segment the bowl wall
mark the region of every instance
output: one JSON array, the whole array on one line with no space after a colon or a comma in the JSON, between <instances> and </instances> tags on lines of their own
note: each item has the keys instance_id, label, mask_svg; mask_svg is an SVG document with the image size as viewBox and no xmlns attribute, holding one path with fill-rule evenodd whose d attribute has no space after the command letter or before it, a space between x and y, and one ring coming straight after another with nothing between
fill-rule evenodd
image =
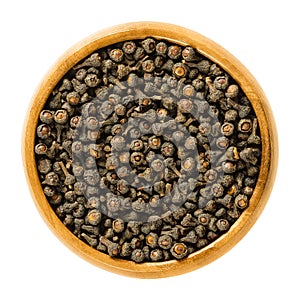
<instances>
[{"instance_id":1,"label":"bowl wall","mask_svg":"<svg viewBox=\"0 0 300 300\"><path fill-rule=\"evenodd\" d=\"M234 57L224 49L209 39L193 31L171 24L148 22L140 22L121 25L100 31L79 43L69 50L57 61L44 78L34 95L27 114L24 130L23 145L23 159L25 171L32 196L39 211L46 223L58 238L73 251L86 260L104 269L123 275L142 278L157 278L177 275L197 269L213 261L228 251L250 230L262 211L270 195L276 174L278 156L276 127L270 107L265 95L257 82L247 69ZM96 50L121 41L145 38L149 36L159 39L164 39L182 45L188 45L196 49L203 55L223 68L239 85L250 101L258 119L262 143L262 151L260 172L259 177L248 207L230 229L230 230L208 246L192 254L185 259L178 261L170 261L155 263L145 263L139 264L129 261L112 258L107 255L96 250L81 241L68 230L54 213L43 192L37 172L34 148L36 130L39 114L53 89L68 70L84 58Z\"/></svg>"}]
</instances>

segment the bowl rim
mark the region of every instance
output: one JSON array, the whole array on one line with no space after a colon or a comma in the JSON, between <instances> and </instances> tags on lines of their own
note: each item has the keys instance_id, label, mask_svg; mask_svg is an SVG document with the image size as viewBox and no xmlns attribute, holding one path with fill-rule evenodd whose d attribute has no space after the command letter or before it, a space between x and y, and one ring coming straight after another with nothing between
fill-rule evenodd
<instances>
[{"instance_id":1,"label":"bowl rim","mask_svg":"<svg viewBox=\"0 0 300 300\"><path fill-rule=\"evenodd\" d=\"M194 31L173 24L158 22L136 22L118 25L99 31L78 43L64 53L46 74L33 96L25 120L22 144L22 153L24 169L26 177L32 197L39 212L50 229L68 248L86 260L95 265L111 272L132 277L145 278L160 278L178 275L192 271L210 263L223 255L239 242L253 226L263 210L269 198L276 176L278 157L278 142L276 126L270 106L264 93L256 80L246 67L225 49L208 38ZM196 49L203 55L223 68L240 86L250 101L258 119L262 142L262 157L259 177L248 207L231 227L229 231L207 246L200 250L179 261L173 260L162 262L152 262L138 264L127 260L112 258L106 254L102 253L86 244L79 239L61 222L52 209L43 192L38 175L34 151L35 135L39 114L51 92L59 81L71 67L96 50L118 42L136 39L142 39L149 36L159 39L163 39L182 45L188 45Z\"/></svg>"}]
</instances>

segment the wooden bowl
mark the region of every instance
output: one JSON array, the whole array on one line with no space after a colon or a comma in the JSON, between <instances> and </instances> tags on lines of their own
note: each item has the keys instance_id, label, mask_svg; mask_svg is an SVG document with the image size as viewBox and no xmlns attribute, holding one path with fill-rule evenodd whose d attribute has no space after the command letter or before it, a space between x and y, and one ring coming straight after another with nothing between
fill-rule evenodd
<instances>
[{"instance_id":1,"label":"wooden bowl","mask_svg":"<svg viewBox=\"0 0 300 300\"><path fill-rule=\"evenodd\" d=\"M32 196L39 211L46 223L58 238L73 251L86 260L106 270L127 276L143 278L157 278L177 275L197 269L215 260L232 248L251 228L261 213L269 197L275 178L278 156L276 128L270 107L265 95L257 82L247 69L234 57L223 48L207 38L195 32L175 25L150 22L139 22L126 24L103 30L87 38L70 49L57 61L44 78L33 97L26 119L23 141L23 159L25 171ZM159 39L164 39L182 45L189 45L196 49L203 55L223 68L239 85L249 99L258 118L262 143L262 153L259 177L248 207L231 227L229 231L207 246L200 250L179 261L172 260L163 262L140 263L140 264L125 260L112 258L105 254L98 251L84 243L69 231L56 215L49 204L43 192L37 171L34 148L36 129L40 112L51 92L67 71L84 58L96 50L121 41L145 38L149 36Z\"/></svg>"}]
</instances>

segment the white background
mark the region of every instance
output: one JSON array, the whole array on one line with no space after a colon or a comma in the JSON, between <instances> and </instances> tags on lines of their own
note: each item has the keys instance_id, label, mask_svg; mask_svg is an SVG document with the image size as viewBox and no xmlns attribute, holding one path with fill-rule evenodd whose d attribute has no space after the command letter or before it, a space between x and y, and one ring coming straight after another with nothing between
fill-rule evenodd
<instances>
[{"instance_id":1,"label":"white background","mask_svg":"<svg viewBox=\"0 0 300 300\"><path fill-rule=\"evenodd\" d=\"M299 243L300 213L299 169L300 87L300 51L299 34L300 22L298 1L287 0L283 1L233 1L229 0L213 1L162 1L119 0L107 1L55 1L10 1L1 1L0 8L0 139L1 200L0 215L0 234L1 239L0 254L0 299L100 299L107 297L111 299L269 299L300 299L299 283L300 253ZM68 250L50 231L38 213L30 195L24 175L21 154L21 134L26 111L35 88L51 65L71 46L85 37L103 28L122 23L146 20L174 23L199 32L220 44L234 55L252 72L264 90L271 104L278 127L280 151L278 174L270 200L260 218L243 240L224 256L204 268L180 276L156 280L143 280L124 277L104 271L86 262Z\"/></svg>"}]
</instances>

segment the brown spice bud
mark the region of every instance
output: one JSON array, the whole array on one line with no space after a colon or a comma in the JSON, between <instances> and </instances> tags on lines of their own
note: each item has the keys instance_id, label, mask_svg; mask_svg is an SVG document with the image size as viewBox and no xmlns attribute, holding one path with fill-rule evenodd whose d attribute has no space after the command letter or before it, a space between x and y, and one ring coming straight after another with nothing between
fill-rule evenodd
<instances>
[{"instance_id":1,"label":"brown spice bud","mask_svg":"<svg viewBox=\"0 0 300 300\"><path fill-rule=\"evenodd\" d=\"M118 233L123 232L123 231L125 227L124 221L120 219L115 219L112 223L112 227L115 232Z\"/></svg>"},{"instance_id":2,"label":"brown spice bud","mask_svg":"<svg viewBox=\"0 0 300 300\"><path fill-rule=\"evenodd\" d=\"M235 205L239 208L241 209L245 209L248 205L248 200L247 196L240 194L235 198Z\"/></svg>"},{"instance_id":3,"label":"brown spice bud","mask_svg":"<svg viewBox=\"0 0 300 300\"><path fill-rule=\"evenodd\" d=\"M172 59L176 60L176 59L180 58L181 52L181 47L180 47L176 45L173 45L169 47L168 50L168 56Z\"/></svg>"},{"instance_id":4,"label":"brown spice bud","mask_svg":"<svg viewBox=\"0 0 300 300\"><path fill-rule=\"evenodd\" d=\"M183 95L186 97L192 97L194 96L196 91L195 92L195 88L192 85L188 84L190 85L185 85L183 89Z\"/></svg>"},{"instance_id":5,"label":"brown spice bud","mask_svg":"<svg viewBox=\"0 0 300 300\"><path fill-rule=\"evenodd\" d=\"M226 122L221 126L221 130L224 136L231 136L234 132L234 125L232 123Z\"/></svg>"},{"instance_id":6,"label":"brown spice bud","mask_svg":"<svg viewBox=\"0 0 300 300\"><path fill-rule=\"evenodd\" d=\"M171 253L175 258L180 259L185 258L183 257L187 256L188 252L187 246L183 243L175 243L171 249Z\"/></svg>"},{"instance_id":7,"label":"brown spice bud","mask_svg":"<svg viewBox=\"0 0 300 300\"><path fill-rule=\"evenodd\" d=\"M102 218L102 216L100 212L98 210L94 209L90 211L89 211L88 215L87 213L86 221L90 224L95 226L99 224Z\"/></svg>"},{"instance_id":8,"label":"brown spice bud","mask_svg":"<svg viewBox=\"0 0 300 300\"><path fill-rule=\"evenodd\" d=\"M158 238L158 244L161 248L166 250L171 248L172 246L172 242L173 242L172 238L168 235L163 235Z\"/></svg>"},{"instance_id":9,"label":"brown spice bud","mask_svg":"<svg viewBox=\"0 0 300 300\"><path fill-rule=\"evenodd\" d=\"M186 77L188 70L187 66L185 64L181 63L176 63L175 65L174 63L173 70L173 74L177 77L181 78Z\"/></svg>"},{"instance_id":10,"label":"brown spice bud","mask_svg":"<svg viewBox=\"0 0 300 300\"><path fill-rule=\"evenodd\" d=\"M150 247L152 248L156 248L158 244L158 235L155 233L152 232L150 233L146 236L146 244Z\"/></svg>"},{"instance_id":11,"label":"brown spice bud","mask_svg":"<svg viewBox=\"0 0 300 300\"><path fill-rule=\"evenodd\" d=\"M185 47L182 51L182 56L184 60L189 61L193 61L197 59L197 57L194 49L193 48L188 46L189 47Z\"/></svg>"},{"instance_id":12,"label":"brown spice bud","mask_svg":"<svg viewBox=\"0 0 300 300\"><path fill-rule=\"evenodd\" d=\"M67 111L63 109L60 109L56 111L54 117L54 121L59 124L65 124L68 120L68 115Z\"/></svg>"},{"instance_id":13,"label":"brown spice bud","mask_svg":"<svg viewBox=\"0 0 300 300\"><path fill-rule=\"evenodd\" d=\"M193 102L189 99L181 99L178 103L178 110L183 113L190 113L192 111L193 107Z\"/></svg>"},{"instance_id":14,"label":"brown spice bud","mask_svg":"<svg viewBox=\"0 0 300 300\"><path fill-rule=\"evenodd\" d=\"M161 144L161 140L160 138L156 136L153 136L149 138L148 142L148 146L152 149L156 150L160 148Z\"/></svg>"},{"instance_id":15,"label":"brown spice bud","mask_svg":"<svg viewBox=\"0 0 300 300\"><path fill-rule=\"evenodd\" d=\"M109 53L110 58L114 61L117 62L121 62L123 60L124 54L122 50L120 49L112 49Z\"/></svg>"},{"instance_id":16,"label":"brown spice bud","mask_svg":"<svg viewBox=\"0 0 300 300\"><path fill-rule=\"evenodd\" d=\"M42 122L46 124L50 124L52 122L53 118L53 112L49 110L42 110L40 114L40 118L41 122Z\"/></svg>"},{"instance_id":17,"label":"brown spice bud","mask_svg":"<svg viewBox=\"0 0 300 300\"><path fill-rule=\"evenodd\" d=\"M223 219L219 219L216 224L216 225L220 231L227 231L229 229L230 225L228 221L229 220Z\"/></svg>"},{"instance_id":18,"label":"brown spice bud","mask_svg":"<svg viewBox=\"0 0 300 300\"><path fill-rule=\"evenodd\" d=\"M126 41L128 42L124 42L122 49L126 54L133 54L136 49L136 45L135 42L131 41Z\"/></svg>"},{"instance_id":19,"label":"brown spice bud","mask_svg":"<svg viewBox=\"0 0 300 300\"><path fill-rule=\"evenodd\" d=\"M68 94L67 93L66 99L70 105L74 105L74 106L78 104L80 100L80 96L78 92L72 92Z\"/></svg>"},{"instance_id":20,"label":"brown spice bud","mask_svg":"<svg viewBox=\"0 0 300 300\"><path fill-rule=\"evenodd\" d=\"M153 61L154 60L147 60L142 63L142 68L144 71L145 72L150 73L154 71L155 69L155 65Z\"/></svg>"},{"instance_id":21,"label":"brown spice bud","mask_svg":"<svg viewBox=\"0 0 300 300\"><path fill-rule=\"evenodd\" d=\"M239 91L239 87L236 85L235 84L228 86L228 87L226 91L225 96L229 98L234 98L238 96Z\"/></svg>"},{"instance_id":22,"label":"brown spice bud","mask_svg":"<svg viewBox=\"0 0 300 300\"><path fill-rule=\"evenodd\" d=\"M162 42L159 42L156 46L156 51L158 55L165 55L168 49L168 48L166 44L167 43Z\"/></svg>"},{"instance_id":23,"label":"brown spice bud","mask_svg":"<svg viewBox=\"0 0 300 300\"><path fill-rule=\"evenodd\" d=\"M108 254L112 257L119 255L121 248L119 244L117 243L112 242L108 240L108 239L103 236L100 237L100 242L107 247Z\"/></svg>"},{"instance_id":24,"label":"brown spice bud","mask_svg":"<svg viewBox=\"0 0 300 300\"><path fill-rule=\"evenodd\" d=\"M241 119L239 123L238 124L238 130L244 133L246 133L250 131L251 131L252 127L252 123L250 119Z\"/></svg>"},{"instance_id":25,"label":"brown spice bud","mask_svg":"<svg viewBox=\"0 0 300 300\"><path fill-rule=\"evenodd\" d=\"M51 134L51 130L49 126L45 124L42 124L37 127L37 134L39 138L43 139L47 139Z\"/></svg>"}]
</instances>

